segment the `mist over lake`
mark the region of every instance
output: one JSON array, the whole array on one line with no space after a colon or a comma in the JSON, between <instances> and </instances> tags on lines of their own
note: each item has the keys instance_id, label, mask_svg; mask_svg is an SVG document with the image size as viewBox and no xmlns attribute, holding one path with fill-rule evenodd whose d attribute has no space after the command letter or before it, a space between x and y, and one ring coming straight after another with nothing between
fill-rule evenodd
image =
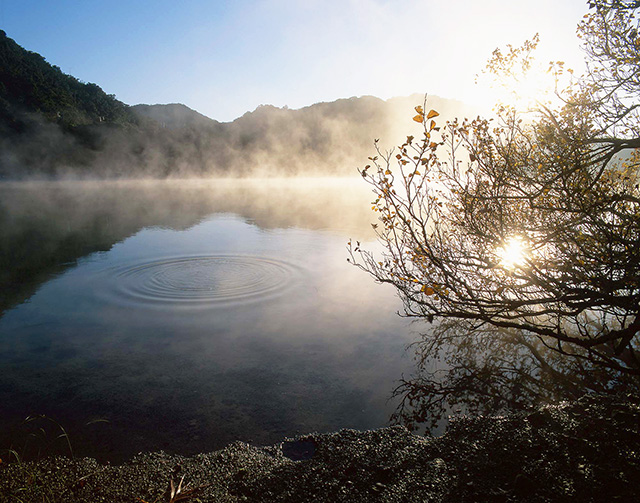
<instances>
[{"instance_id":1,"label":"mist over lake","mask_svg":"<svg viewBox=\"0 0 640 503\"><path fill-rule=\"evenodd\" d=\"M462 2L411 1L243 2L114 2L34 2L0 3L0 501L30 502L327 502L640 501L640 142L640 2L602 0Z\"/></svg>"},{"instance_id":2,"label":"mist over lake","mask_svg":"<svg viewBox=\"0 0 640 503\"><path fill-rule=\"evenodd\" d=\"M65 427L77 453L117 462L147 449L189 454L217 449L235 440L265 445L299 433L347 428L368 429L386 425L396 403L389 400L398 378L411 372L412 361L405 349L419 329L394 313L402 307L393 290L376 284L366 275L347 263L346 242L353 237L375 248L369 188L361 180L320 178L222 181L64 182L4 183L0 188L0 389L2 445L8 445L20 438L21 422L29 414L45 414Z\"/></svg>"}]
</instances>

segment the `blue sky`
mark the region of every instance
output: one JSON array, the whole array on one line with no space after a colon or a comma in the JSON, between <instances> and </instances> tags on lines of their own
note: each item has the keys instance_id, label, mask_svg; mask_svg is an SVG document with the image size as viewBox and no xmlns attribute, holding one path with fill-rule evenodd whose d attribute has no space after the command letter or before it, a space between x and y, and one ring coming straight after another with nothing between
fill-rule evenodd
<instances>
[{"instance_id":1,"label":"blue sky","mask_svg":"<svg viewBox=\"0 0 640 503\"><path fill-rule=\"evenodd\" d=\"M183 103L214 119L228 122L263 103L298 108L318 102L353 96L373 95L385 98L422 92L470 102L483 100L481 89L473 82L494 48L518 44L540 32L542 59L563 59L576 68L582 58L575 36L575 26L587 9L585 0L299 0L170 1L164 0L97 1L83 0L0 0L0 28L25 48L42 54L48 61L85 82L93 82L126 103Z\"/></svg>"}]
</instances>

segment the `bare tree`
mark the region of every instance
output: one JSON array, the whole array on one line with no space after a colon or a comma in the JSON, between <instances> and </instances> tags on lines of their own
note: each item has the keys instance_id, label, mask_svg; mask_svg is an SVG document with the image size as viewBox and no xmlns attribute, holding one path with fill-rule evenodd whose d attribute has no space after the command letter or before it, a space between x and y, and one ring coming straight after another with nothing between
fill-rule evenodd
<instances>
[{"instance_id":1,"label":"bare tree","mask_svg":"<svg viewBox=\"0 0 640 503\"><path fill-rule=\"evenodd\" d=\"M577 30L587 54L587 73L578 79L559 62L549 67L556 79L555 100L541 101L525 114L513 106L500 106L496 119L455 120L438 127L437 112L418 105L414 119L424 125L424 138L409 137L395 152L378 154L360 173L375 191L373 210L379 213L379 224L374 224L385 251L379 256L350 243L350 260L382 283L393 284L404 302L404 315L438 322L419 345L422 370L433 369L433 358L446 359L442 369L402 383L398 391L417 412L409 421L425 420L428 411L441 411L461 400L478 407L505 406L522 407L534 400L573 396L589 390L604 391L632 385L640 376L640 117L640 36L637 18L639 2L596 1ZM529 70L537 38L519 48L494 52L487 69L502 77ZM564 87L559 85L566 76L569 80Z\"/></svg>"}]
</instances>

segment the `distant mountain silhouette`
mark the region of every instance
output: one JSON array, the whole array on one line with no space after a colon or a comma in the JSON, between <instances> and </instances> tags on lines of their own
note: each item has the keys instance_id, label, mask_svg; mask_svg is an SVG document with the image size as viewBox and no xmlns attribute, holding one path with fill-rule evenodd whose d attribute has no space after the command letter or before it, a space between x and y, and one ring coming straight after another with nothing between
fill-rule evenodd
<instances>
[{"instance_id":1,"label":"distant mountain silhouette","mask_svg":"<svg viewBox=\"0 0 640 503\"><path fill-rule=\"evenodd\" d=\"M183 104L175 103L177 104L153 105L140 104L132 106L130 109L137 116L153 120L162 126L171 129L196 128L205 128L215 126L218 122L203 115Z\"/></svg>"},{"instance_id":2,"label":"distant mountain silhouette","mask_svg":"<svg viewBox=\"0 0 640 503\"><path fill-rule=\"evenodd\" d=\"M312 105L298 110L262 105L231 122L223 123L213 120L182 104L127 106L95 84L83 83L48 63L42 56L24 49L0 31L0 179L73 177L78 178L110 178L281 175L354 175L373 153L373 139L379 137L382 148L392 148L410 134L420 135L419 125L412 122L413 108L423 103L423 95L383 100L370 96L356 97ZM428 106L438 110L442 117L452 118L469 112L469 108L457 101L429 97Z\"/></svg>"}]
</instances>

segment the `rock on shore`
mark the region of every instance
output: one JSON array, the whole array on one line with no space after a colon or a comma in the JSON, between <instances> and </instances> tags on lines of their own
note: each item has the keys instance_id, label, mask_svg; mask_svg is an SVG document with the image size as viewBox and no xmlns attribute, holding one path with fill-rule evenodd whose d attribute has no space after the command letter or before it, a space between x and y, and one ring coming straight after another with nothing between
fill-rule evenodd
<instances>
[{"instance_id":1,"label":"rock on shore","mask_svg":"<svg viewBox=\"0 0 640 503\"><path fill-rule=\"evenodd\" d=\"M310 434L267 447L255 447L238 442L216 452L188 457L158 453L141 454L122 466L102 465L91 459L46 458L35 463L11 463L0 465L0 501L129 502L169 502L171 480L176 491L182 479L181 495L189 497L179 501L207 502L451 502L640 501L640 399L633 397L588 396L574 402L540 407L530 412L497 417L464 417L452 419L445 434L436 438L416 436L399 426L372 431L344 430L329 434Z\"/></svg>"}]
</instances>

